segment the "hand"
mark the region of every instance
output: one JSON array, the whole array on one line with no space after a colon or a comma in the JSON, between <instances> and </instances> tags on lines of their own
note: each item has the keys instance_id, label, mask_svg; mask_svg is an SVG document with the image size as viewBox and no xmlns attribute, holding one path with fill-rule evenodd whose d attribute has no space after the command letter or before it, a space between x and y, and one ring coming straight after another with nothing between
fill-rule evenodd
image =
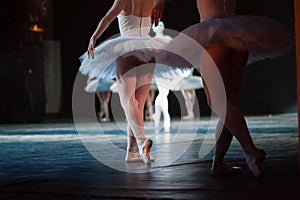
<instances>
[{"instance_id":1,"label":"hand","mask_svg":"<svg viewBox=\"0 0 300 200\"><path fill-rule=\"evenodd\" d=\"M88 50L88 58L90 58L94 59L94 46L96 42L96 39L92 36L89 43Z\"/></svg>"},{"instance_id":2,"label":"hand","mask_svg":"<svg viewBox=\"0 0 300 200\"><path fill-rule=\"evenodd\" d=\"M157 26L159 21L162 19L164 9L165 5L165 0L158 0L158 1L154 6L152 10L151 19L153 23L154 21L154 25Z\"/></svg>"}]
</instances>

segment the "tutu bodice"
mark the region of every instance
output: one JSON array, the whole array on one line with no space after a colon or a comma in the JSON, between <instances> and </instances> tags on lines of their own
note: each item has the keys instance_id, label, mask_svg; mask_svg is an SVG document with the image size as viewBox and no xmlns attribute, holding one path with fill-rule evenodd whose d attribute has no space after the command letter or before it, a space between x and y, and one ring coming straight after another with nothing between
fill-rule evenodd
<instances>
[{"instance_id":1,"label":"tutu bodice","mask_svg":"<svg viewBox=\"0 0 300 200\"><path fill-rule=\"evenodd\" d=\"M118 16L119 27L121 35L121 36L130 37L149 37L149 34L151 26L151 17L141 17L133 15L134 14L125 16L120 14Z\"/></svg>"},{"instance_id":2,"label":"tutu bodice","mask_svg":"<svg viewBox=\"0 0 300 200\"><path fill-rule=\"evenodd\" d=\"M119 14L118 17L119 28L121 36L130 37L149 37L149 33L151 28L151 18L150 16L146 17L135 16L134 13L134 0L132 0L132 10L130 15L125 15Z\"/></svg>"}]
</instances>

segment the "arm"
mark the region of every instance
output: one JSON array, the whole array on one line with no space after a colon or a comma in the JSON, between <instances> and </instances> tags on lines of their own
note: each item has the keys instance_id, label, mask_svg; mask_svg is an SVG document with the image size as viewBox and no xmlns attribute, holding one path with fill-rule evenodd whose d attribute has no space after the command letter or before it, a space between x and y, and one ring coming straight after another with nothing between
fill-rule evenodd
<instances>
[{"instance_id":1,"label":"arm","mask_svg":"<svg viewBox=\"0 0 300 200\"><path fill-rule=\"evenodd\" d=\"M106 29L110 24L117 16L123 9L126 3L124 0L115 0L114 4L112 6L105 16L102 18L98 25L98 26L92 36L91 36L88 48L88 56L90 59L90 57L94 58L94 47L96 43L96 41Z\"/></svg>"},{"instance_id":2,"label":"arm","mask_svg":"<svg viewBox=\"0 0 300 200\"><path fill-rule=\"evenodd\" d=\"M152 22L154 21L155 26L157 26L159 21L162 19L164 9L167 2L172 1L170 0L157 0L157 1L152 10L151 18Z\"/></svg>"}]
</instances>

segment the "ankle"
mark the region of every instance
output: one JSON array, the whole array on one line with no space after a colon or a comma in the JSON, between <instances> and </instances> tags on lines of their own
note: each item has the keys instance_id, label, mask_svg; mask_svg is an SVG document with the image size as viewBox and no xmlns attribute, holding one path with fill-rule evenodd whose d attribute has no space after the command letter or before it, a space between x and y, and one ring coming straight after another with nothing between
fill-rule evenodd
<instances>
[{"instance_id":1,"label":"ankle","mask_svg":"<svg viewBox=\"0 0 300 200\"><path fill-rule=\"evenodd\" d=\"M256 146L253 144L250 144L243 146L243 149L245 153L246 155L247 153L247 155L252 153L253 152L257 150Z\"/></svg>"},{"instance_id":2,"label":"ankle","mask_svg":"<svg viewBox=\"0 0 300 200\"><path fill-rule=\"evenodd\" d=\"M224 158L219 158L215 156L214 155L212 162L213 167L215 165L220 165L224 163Z\"/></svg>"},{"instance_id":3,"label":"ankle","mask_svg":"<svg viewBox=\"0 0 300 200\"><path fill-rule=\"evenodd\" d=\"M224 165L225 162L222 160L223 161L219 160L213 160L212 164L212 168L218 168Z\"/></svg>"},{"instance_id":4,"label":"ankle","mask_svg":"<svg viewBox=\"0 0 300 200\"><path fill-rule=\"evenodd\" d=\"M138 138L137 140L137 144L138 146L142 146L146 140L146 138Z\"/></svg>"}]
</instances>

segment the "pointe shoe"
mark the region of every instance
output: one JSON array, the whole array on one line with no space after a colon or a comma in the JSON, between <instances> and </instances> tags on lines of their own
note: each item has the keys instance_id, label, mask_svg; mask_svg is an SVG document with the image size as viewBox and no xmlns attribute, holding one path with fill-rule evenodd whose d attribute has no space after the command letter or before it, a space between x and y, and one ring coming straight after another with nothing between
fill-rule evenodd
<instances>
[{"instance_id":1,"label":"pointe shoe","mask_svg":"<svg viewBox=\"0 0 300 200\"><path fill-rule=\"evenodd\" d=\"M164 126L164 132L170 132L170 126L166 126L165 128Z\"/></svg>"},{"instance_id":2,"label":"pointe shoe","mask_svg":"<svg viewBox=\"0 0 300 200\"><path fill-rule=\"evenodd\" d=\"M260 149L255 149L246 153L246 161L249 168L254 175L257 179L261 179L262 177L262 173L263 169L262 168L262 164L265 158L266 153L265 152L264 150Z\"/></svg>"},{"instance_id":3,"label":"pointe shoe","mask_svg":"<svg viewBox=\"0 0 300 200\"><path fill-rule=\"evenodd\" d=\"M215 167L217 166L212 167L209 172L210 175L215 176L229 176L240 175L242 172L242 168L237 166L232 166L226 163L222 163L221 166Z\"/></svg>"},{"instance_id":4,"label":"pointe shoe","mask_svg":"<svg viewBox=\"0 0 300 200\"><path fill-rule=\"evenodd\" d=\"M105 117L103 118L99 118L99 122L110 122L110 118Z\"/></svg>"},{"instance_id":5,"label":"pointe shoe","mask_svg":"<svg viewBox=\"0 0 300 200\"><path fill-rule=\"evenodd\" d=\"M169 132L170 130L171 123L170 125L171 121L170 123L170 117L166 117L166 119L164 119L164 125L163 123L164 129L166 132Z\"/></svg>"},{"instance_id":6,"label":"pointe shoe","mask_svg":"<svg viewBox=\"0 0 300 200\"><path fill-rule=\"evenodd\" d=\"M129 163L139 162L143 162L143 160L139 153L137 152L127 152L126 154L125 161ZM151 162L155 161L155 158L154 157L150 157Z\"/></svg>"},{"instance_id":7,"label":"pointe shoe","mask_svg":"<svg viewBox=\"0 0 300 200\"><path fill-rule=\"evenodd\" d=\"M193 120L194 119L194 115L185 115L187 116L183 116L182 119L185 120Z\"/></svg>"},{"instance_id":8,"label":"pointe shoe","mask_svg":"<svg viewBox=\"0 0 300 200\"><path fill-rule=\"evenodd\" d=\"M150 151L153 143L154 142L150 139L146 139L142 145L140 146L138 146L139 152L140 155L143 161L146 165L151 165Z\"/></svg>"}]
</instances>

